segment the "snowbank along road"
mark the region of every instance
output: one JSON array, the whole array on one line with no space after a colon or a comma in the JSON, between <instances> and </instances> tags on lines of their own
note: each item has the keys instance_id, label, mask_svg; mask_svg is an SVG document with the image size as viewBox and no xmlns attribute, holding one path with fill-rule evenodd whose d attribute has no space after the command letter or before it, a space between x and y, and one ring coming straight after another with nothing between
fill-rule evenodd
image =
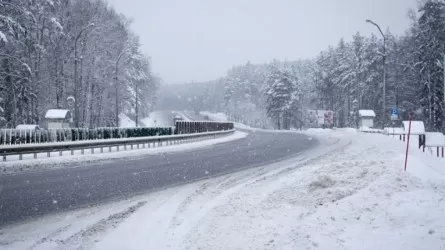
<instances>
[{"instance_id":1,"label":"snowbank along road","mask_svg":"<svg viewBox=\"0 0 445 250\"><path fill-rule=\"evenodd\" d=\"M404 143L382 135L371 135L342 130L338 131L319 131L315 134L308 134L319 137L320 144L296 157L274 163L188 184L134 197L128 200L43 217L28 223L7 226L0 230L0 247L7 249L225 249L402 249L443 249L445 245L445 202L444 198L445 193L443 161L429 161L414 148L407 173L403 171ZM287 133L283 137L293 137Z\"/></svg>"},{"instance_id":2,"label":"snowbank along road","mask_svg":"<svg viewBox=\"0 0 445 250\"><path fill-rule=\"evenodd\" d=\"M296 155L318 144L316 140L311 140L307 135L264 132L252 132L246 138L201 149L188 151L100 161L79 163L62 163L66 166L53 170L12 175L0 175L0 225L3 225L48 214L82 207L106 201L115 200L152 190L158 189L233 172L285 159Z\"/></svg>"}]
</instances>

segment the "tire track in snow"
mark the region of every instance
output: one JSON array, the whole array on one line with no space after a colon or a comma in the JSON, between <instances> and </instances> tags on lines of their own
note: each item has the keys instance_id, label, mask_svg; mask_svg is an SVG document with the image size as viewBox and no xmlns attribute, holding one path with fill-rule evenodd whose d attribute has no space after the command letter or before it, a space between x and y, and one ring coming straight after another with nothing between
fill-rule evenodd
<instances>
[{"instance_id":1,"label":"tire track in snow","mask_svg":"<svg viewBox=\"0 0 445 250\"><path fill-rule=\"evenodd\" d=\"M55 239L59 234L67 229L70 225L66 226L43 238L35 243L30 249L34 249L47 242L51 241L56 242L58 246L57 249L88 249L92 247L100 238L110 230L117 227L130 216L147 203L147 201L141 201L134 205L129 207L123 211L118 213L113 214L104 219L100 220L89 227L81 230L76 233L65 239Z\"/></svg>"}]
</instances>

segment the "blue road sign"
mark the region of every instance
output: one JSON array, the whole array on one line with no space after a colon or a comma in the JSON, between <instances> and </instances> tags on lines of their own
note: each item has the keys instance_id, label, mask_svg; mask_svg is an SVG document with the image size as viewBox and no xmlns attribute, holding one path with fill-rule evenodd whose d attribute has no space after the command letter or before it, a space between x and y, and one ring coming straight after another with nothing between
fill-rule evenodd
<instances>
[{"instance_id":1,"label":"blue road sign","mask_svg":"<svg viewBox=\"0 0 445 250\"><path fill-rule=\"evenodd\" d=\"M398 111L397 108L393 107L391 113L393 115L398 115Z\"/></svg>"}]
</instances>

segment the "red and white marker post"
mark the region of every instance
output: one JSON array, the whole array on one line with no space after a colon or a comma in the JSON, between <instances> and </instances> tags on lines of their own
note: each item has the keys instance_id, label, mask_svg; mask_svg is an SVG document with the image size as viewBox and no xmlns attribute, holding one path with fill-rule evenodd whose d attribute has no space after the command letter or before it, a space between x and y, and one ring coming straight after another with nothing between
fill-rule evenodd
<instances>
[{"instance_id":1,"label":"red and white marker post","mask_svg":"<svg viewBox=\"0 0 445 250\"><path fill-rule=\"evenodd\" d=\"M409 149L410 136L411 130L411 124L413 117L412 111L411 113L410 111L409 120L409 126L407 142L406 152L405 163L404 169L406 172L407 166L407 165Z\"/></svg>"}]
</instances>

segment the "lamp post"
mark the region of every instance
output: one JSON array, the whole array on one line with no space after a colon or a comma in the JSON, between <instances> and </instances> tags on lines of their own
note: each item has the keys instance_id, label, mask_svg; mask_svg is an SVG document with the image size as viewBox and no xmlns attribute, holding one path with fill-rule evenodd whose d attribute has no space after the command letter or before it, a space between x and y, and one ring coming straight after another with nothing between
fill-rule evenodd
<instances>
[{"instance_id":1,"label":"lamp post","mask_svg":"<svg viewBox=\"0 0 445 250\"><path fill-rule=\"evenodd\" d=\"M379 25L374 22L373 21L368 19L366 22L371 24L377 27L383 38L384 43L383 46L383 115L383 122L385 126L387 118L386 109L386 38Z\"/></svg>"},{"instance_id":2,"label":"lamp post","mask_svg":"<svg viewBox=\"0 0 445 250\"><path fill-rule=\"evenodd\" d=\"M74 97L75 101L74 108L74 115L75 127L79 127L79 103L78 103L80 91L80 87L78 83L78 57L77 44L83 32L87 29L91 27L94 27L94 23L90 23L90 24L81 29L77 36L76 37L74 47L75 58L74 65Z\"/></svg>"}]
</instances>

